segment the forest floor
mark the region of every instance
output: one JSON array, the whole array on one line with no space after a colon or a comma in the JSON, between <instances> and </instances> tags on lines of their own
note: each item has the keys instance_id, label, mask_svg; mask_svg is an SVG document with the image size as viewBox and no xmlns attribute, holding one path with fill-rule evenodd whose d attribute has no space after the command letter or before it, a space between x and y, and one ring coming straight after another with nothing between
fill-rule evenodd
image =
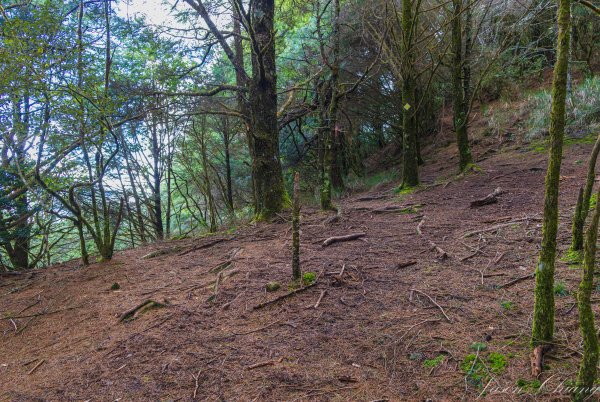
<instances>
[{"instance_id":1,"label":"forest floor","mask_svg":"<svg viewBox=\"0 0 600 402\"><path fill-rule=\"evenodd\" d=\"M353 194L338 201L342 212L338 219L308 206L302 209L301 270L317 273L316 285L258 309L254 307L288 293L291 273L291 223L251 224L209 237L166 242L117 253L112 261L83 268L75 261L20 276L0 279L0 400L146 400L330 400L334 401L473 400L480 395L488 400L569 400L568 395L553 391L567 380L574 380L579 361L580 341L574 296L582 271L562 261L557 261L556 281L564 284L557 297L556 345L540 381L548 381L537 396L530 373L529 338L533 305L534 269L540 242L546 154L525 146L477 145L476 161L481 170L457 177L454 144L435 151L422 169L423 187L410 194L395 194L393 182L377 186L366 193ZM571 215L579 187L583 180L591 144L577 143L566 146L561 181L559 247L561 256L569 245ZM148 299L161 303L166 307L149 309L121 322L120 316ZM499 186L504 192L496 203L471 209L470 202L485 196ZM327 237L364 231L364 238L322 246ZM280 281L281 290L265 292L266 282ZM158 249L165 253L151 258L141 258Z\"/></svg>"}]
</instances>

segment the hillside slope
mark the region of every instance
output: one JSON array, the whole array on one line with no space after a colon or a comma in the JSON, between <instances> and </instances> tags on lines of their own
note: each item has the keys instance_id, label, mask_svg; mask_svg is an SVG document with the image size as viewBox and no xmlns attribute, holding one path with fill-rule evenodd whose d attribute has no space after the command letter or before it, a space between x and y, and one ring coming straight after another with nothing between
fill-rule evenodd
<instances>
[{"instance_id":1,"label":"hillside slope","mask_svg":"<svg viewBox=\"0 0 600 402\"><path fill-rule=\"evenodd\" d=\"M291 234L289 222L245 226L231 233L192 240L167 242L118 253L112 262L80 268L76 261L16 278L2 278L0 285L0 331L0 400L345 400L473 400L490 378L464 375L464 361L476 341L488 346L478 354L489 364L498 385L509 388L519 380L530 380L528 348L534 281L530 278L510 283L533 272L539 245L546 154L533 151L478 152L481 171L454 179L454 146L440 150L422 170L424 187L415 193L396 196L391 184L341 200L342 214L337 221L326 223L328 215L309 208L303 209L301 258L303 270L317 273L317 285L260 309L253 307L289 292ZM573 377L578 365L579 336L573 295L557 298L557 347L542 380L551 377L548 390ZM582 178L591 144L573 144L565 150L561 198L560 251L564 251L569 244L570 216ZM559 261L556 278L572 292L578 284L580 271ZM120 323L119 316L148 299L163 303L167 307L148 310L133 320ZM469 203L492 192L498 186L505 191L496 204L470 209ZM324 238L365 231L364 239L322 246ZM505 393L488 396L489 400L522 400L526 397ZM281 281L282 289L268 294L264 289L268 281ZM141 258L154 250L170 250L153 258ZM507 365L493 363L491 355L505 358ZM384 210L391 206L408 207L406 211ZM213 284L222 269L216 296ZM432 242L448 254L444 259ZM557 394L537 397L556 400ZM343 277L337 275L345 265ZM118 282L120 289L110 290Z\"/></svg>"}]
</instances>

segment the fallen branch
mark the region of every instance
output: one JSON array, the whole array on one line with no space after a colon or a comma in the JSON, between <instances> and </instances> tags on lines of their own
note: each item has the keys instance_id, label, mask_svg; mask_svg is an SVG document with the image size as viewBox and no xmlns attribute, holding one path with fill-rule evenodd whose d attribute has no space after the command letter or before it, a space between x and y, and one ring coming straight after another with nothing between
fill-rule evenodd
<instances>
[{"instance_id":1,"label":"fallen branch","mask_svg":"<svg viewBox=\"0 0 600 402\"><path fill-rule=\"evenodd\" d=\"M494 261L494 264L498 264L503 258L505 256L506 252L501 253Z\"/></svg>"},{"instance_id":2,"label":"fallen branch","mask_svg":"<svg viewBox=\"0 0 600 402\"><path fill-rule=\"evenodd\" d=\"M322 300L327 292L327 290L323 290L320 295L317 301L313 307L316 309L318 308Z\"/></svg>"},{"instance_id":3,"label":"fallen branch","mask_svg":"<svg viewBox=\"0 0 600 402\"><path fill-rule=\"evenodd\" d=\"M41 312L28 315L12 316L9 315L4 317L0 317L0 319L15 319L34 318L39 316L55 314L60 312L67 311L75 309L82 307L83 306L72 306L74 307L69 307L61 309L59 309L51 311L47 311L45 310Z\"/></svg>"},{"instance_id":4,"label":"fallen branch","mask_svg":"<svg viewBox=\"0 0 600 402\"><path fill-rule=\"evenodd\" d=\"M295 290L289 292L272 300L261 303L253 307L253 310L255 310L271 305L296 294L304 291L314 286L319 282L316 281L311 284Z\"/></svg>"},{"instance_id":5,"label":"fallen branch","mask_svg":"<svg viewBox=\"0 0 600 402\"><path fill-rule=\"evenodd\" d=\"M462 237L465 238L470 237L477 234L495 231L499 229L507 226L511 226L515 224L519 224L524 222L528 222L534 220L540 220L540 218L529 217L525 218L514 220L487 228L473 231L465 233Z\"/></svg>"},{"instance_id":6,"label":"fallen branch","mask_svg":"<svg viewBox=\"0 0 600 402\"><path fill-rule=\"evenodd\" d=\"M429 322L438 322L442 320L440 319L428 319L417 323L408 328L403 335L399 338L397 342L401 341L412 329L419 325Z\"/></svg>"},{"instance_id":7,"label":"fallen branch","mask_svg":"<svg viewBox=\"0 0 600 402\"><path fill-rule=\"evenodd\" d=\"M337 276L339 277L337 278L341 280L345 272L346 264L344 263L340 271Z\"/></svg>"},{"instance_id":8,"label":"fallen branch","mask_svg":"<svg viewBox=\"0 0 600 402\"><path fill-rule=\"evenodd\" d=\"M535 277L535 272L533 272L533 273L523 276L516 278L510 281L498 286L497 288L500 289L504 288L509 287L524 280L530 279Z\"/></svg>"},{"instance_id":9,"label":"fallen branch","mask_svg":"<svg viewBox=\"0 0 600 402\"><path fill-rule=\"evenodd\" d=\"M448 322L452 322L448 316L445 312L443 308L432 298L427 294L421 291L415 289L411 289L410 292L411 292L409 298L412 302L412 296L413 292L415 292L427 297L435 306L437 306L444 316Z\"/></svg>"},{"instance_id":10,"label":"fallen branch","mask_svg":"<svg viewBox=\"0 0 600 402\"><path fill-rule=\"evenodd\" d=\"M269 324L265 326L252 330L244 332L238 333L232 333L227 335L227 337L232 336L239 336L246 335L261 331L269 328L283 321L283 318L280 319Z\"/></svg>"},{"instance_id":11,"label":"fallen branch","mask_svg":"<svg viewBox=\"0 0 600 402\"><path fill-rule=\"evenodd\" d=\"M221 309L224 310L228 309L234 301L235 302L243 293L244 295L245 291L241 291L243 292L238 293L232 300L222 305Z\"/></svg>"},{"instance_id":12,"label":"fallen branch","mask_svg":"<svg viewBox=\"0 0 600 402\"><path fill-rule=\"evenodd\" d=\"M417 234L421 236L422 234L422 227L425 222L425 221L424 217L419 223L416 228L416 230Z\"/></svg>"},{"instance_id":13,"label":"fallen branch","mask_svg":"<svg viewBox=\"0 0 600 402\"><path fill-rule=\"evenodd\" d=\"M434 250L439 254L439 258L442 260L443 260L449 257L448 253L440 247L437 244L430 240L429 242L430 246L430 250Z\"/></svg>"},{"instance_id":14,"label":"fallen branch","mask_svg":"<svg viewBox=\"0 0 600 402\"><path fill-rule=\"evenodd\" d=\"M355 233L347 235L331 237L323 241L322 246L325 247L338 242L342 242L355 240L363 237L367 234L363 232L358 232L360 233Z\"/></svg>"},{"instance_id":15,"label":"fallen branch","mask_svg":"<svg viewBox=\"0 0 600 402\"><path fill-rule=\"evenodd\" d=\"M45 361L45 359L41 359L28 373L28 375L30 375L34 373Z\"/></svg>"},{"instance_id":16,"label":"fallen branch","mask_svg":"<svg viewBox=\"0 0 600 402\"><path fill-rule=\"evenodd\" d=\"M247 370L250 370L262 367L274 365L274 364L279 363L284 359L282 358L278 359L280 360L274 361L276 360L271 360L257 363L246 367Z\"/></svg>"},{"instance_id":17,"label":"fallen branch","mask_svg":"<svg viewBox=\"0 0 600 402\"><path fill-rule=\"evenodd\" d=\"M473 208L491 204L496 203L498 200L498 196L504 193L504 191L499 187L485 197L481 199L475 200L470 203L470 208Z\"/></svg>"},{"instance_id":18,"label":"fallen branch","mask_svg":"<svg viewBox=\"0 0 600 402\"><path fill-rule=\"evenodd\" d=\"M412 207L390 206L386 206L384 207L370 210L369 212L370 212L374 214L395 213L393 212L402 213L407 213L415 211L416 210Z\"/></svg>"}]
</instances>

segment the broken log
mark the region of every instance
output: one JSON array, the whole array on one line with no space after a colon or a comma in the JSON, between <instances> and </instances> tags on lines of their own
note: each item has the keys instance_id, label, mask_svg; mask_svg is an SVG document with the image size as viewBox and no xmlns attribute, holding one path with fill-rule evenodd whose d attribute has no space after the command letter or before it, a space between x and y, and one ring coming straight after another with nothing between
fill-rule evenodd
<instances>
[{"instance_id":1,"label":"broken log","mask_svg":"<svg viewBox=\"0 0 600 402\"><path fill-rule=\"evenodd\" d=\"M532 376L537 377L542 373L543 367L543 362L544 346L540 345L535 347L532 352L531 359L531 366Z\"/></svg>"},{"instance_id":2,"label":"broken log","mask_svg":"<svg viewBox=\"0 0 600 402\"><path fill-rule=\"evenodd\" d=\"M327 239L323 241L322 246L325 247L338 242L342 242L355 240L363 237L367 235L363 231L362 232L352 234L340 236L334 236Z\"/></svg>"},{"instance_id":3,"label":"broken log","mask_svg":"<svg viewBox=\"0 0 600 402\"><path fill-rule=\"evenodd\" d=\"M470 207L473 208L491 204L496 203L498 200L498 196L504 193L504 191L499 187L485 197L481 199L475 200L470 203Z\"/></svg>"}]
</instances>

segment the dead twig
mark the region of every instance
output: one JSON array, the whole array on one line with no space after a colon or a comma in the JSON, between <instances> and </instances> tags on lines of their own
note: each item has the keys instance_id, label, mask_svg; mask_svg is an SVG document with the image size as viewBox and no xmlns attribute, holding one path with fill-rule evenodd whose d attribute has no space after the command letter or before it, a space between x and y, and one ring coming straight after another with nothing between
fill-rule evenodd
<instances>
[{"instance_id":1,"label":"dead twig","mask_svg":"<svg viewBox=\"0 0 600 402\"><path fill-rule=\"evenodd\" d=\"M327 290L323 290L320 295L317 301L313 307L316 309L318 308L322 300L327 292Z\"/></svg>"},{"instance_id":2,"label":"dead twig","mask_svg":"<svg viewBox=\"0 0 600 402\"><path fill-rule=\"evenodd\" d=\"M533 272L533 273L516 278L510 281L498 286L498 289L505 288L509 287L524 280L530 279L535 277L535 272Z\"/></svg>"},{"instance_id":3,"label":"dead twig","mask_svg":"<svg viewBox=\"0 0 600 402\"><path fill-rule=\"evenodd\" d=\"M283 361L283 357L277 360L272 360L256 363L246 367L247 370L251 370L262 367L274 365Z\"/></svg>"},{"instance_id":4,"label":"dead twig","mask_svg":"<svg viewBox=\"0 0 600 402\"><path fill-rule=\"evenodd\" d=\"M28 375L30 375L34 373L45 361L45 359L41 359L28 373Z\"/></svg>"},{"instance_id":5,"label":"dead twig","mask_svg":"<svg viewBox=\"0 0 600 402\"><path fill-rule=\"evenodd\" d=\"M445 251L435 243L434 242L430 240L429 242L430 246L430 250L434 250L439 254L439 258L442 260L443 260L449 257L448 253Z\"/></svg>"},{"instance_id":6,"label":"dead twig","mask_svg":"<svg viewBox=\"0 0 600 402\"><path fill-rule=\"evenodd\" d=\"M264 330L269 328L283 321L283 318L282 318L267 325L256 329L244 332L238 333L232 333L227 336L239 336L246 335Z\"/></svg>"},{"instance_id":7,"label":"dead twig","mask_svg":"<svg viewBox=\"0 0 600 402\"><path fill-rule=\"evenodd\" d=\"M452 322L442 307L432 298L427 294L424 292L415 289L411 289L410 291L411 293L409 298L412 302L412 296L413 292L415 292L427 297L434 305L438 307L438 308L442 313L448 322Z\"/></svg>"},{"instance_id":8,"label":"dead twig","mask_svg":"<svg viewBox=\"0 0 600 402\"><path fill-rule=\"evenodd\" d=\"M425 222L425 221L424 217L419 223L416 228L416 230L417 234L421 236L422 234L422 227Z\"/></svg>"}]
</instances>

